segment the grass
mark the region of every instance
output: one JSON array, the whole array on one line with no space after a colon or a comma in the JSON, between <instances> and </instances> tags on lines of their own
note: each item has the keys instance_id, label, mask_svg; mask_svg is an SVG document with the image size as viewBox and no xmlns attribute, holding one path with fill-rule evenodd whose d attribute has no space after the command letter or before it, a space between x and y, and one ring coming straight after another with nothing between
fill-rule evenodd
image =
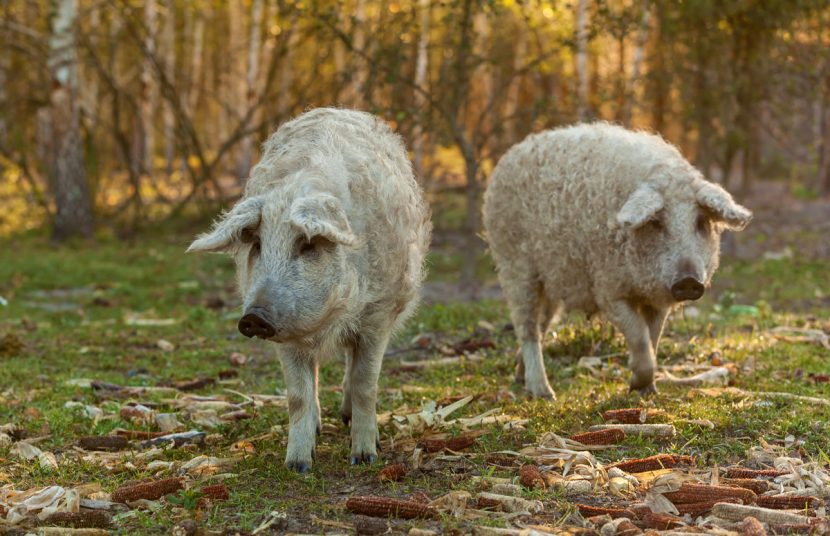
<instances>
[{"instance_id":1,"label":"grass","mask_svg":"<svg viewBox=\"0 0 830 536\"><path fill-rule=\"evenodd\" d=\"M576 366L580 356L624 353L624 342L611 326L572 315L546 344L547 371L559 398L555 403L529 399L512 383L515 343L504 304L487 301L425 305L391 346L406 347L415 335L428 333L445 344L471 337L492 337L497 347L479 352L485 359L414 371L389 358L381 378L379 412L389 411L404 405L417 409L423 401L474 393L479 397L459 413L469 417L501 405L504 413L530 419L524 429L506 431L494 426L475 444L469 464L444 471L413 471L402 483L387 485L375 481L380 466L348 467L348 432L338 419L342 362L333 359L320 370L324 429L312 475L299 476L283 468L288 415L283 408L262 407L254 418L220 427L205 448L165 450L161 460L184 461L202 453L226 458L235 442L274 431L269 437L254 442L255 451L236 466L227 482L231 497L204 510L196 509L193 492L182 492L162 509L140 511L117 522L120 534L165 534L180 519L195 517L208 530L253 530L274 510L288 514L284 530L320 533L331 529L318 520L349 523L353 519L341 504L352 494L404 495L423 490L433 498L450 489L468 489L470 474L513 476L513 472L491 465L486 454L537 442L543 433L573 434L599 422L602 410L647 404L663 409L675 419L712 421L713 429L693 422L678 423L678 435L668 442L629 436L619 451L600 451L598 458L608 460L665 452L697 455L700 463L725 465L742 460L761 438L772 443L793 436L806 456L818 458L830 452L830 409L792 401L734 396L691 397L689 388L669 386L645 402L628 393L625 357L608 357L596 374ZM151 476L140 463L113 473L93 463L77 461L77 438L135 426L117 416L121 402L98 399L89 388L70 385L68 380L86 378L128 385L154 385L215 375L231 367L228 356L237 351L249 356L249 362L237 369L242 384L231 387L246 393L272 393L285 387L278 364L268 344L247 340L237 333L232 265L224 256L184 256L188 235L176 234L126 243L104 238L94 245L82 243L56 248L37 236L18 237L0 245L0 295L9 301L0 312L0 380L0 425L13 422L31 437L44 437L37 445L58 455L61 464L51 472L34 462L18 462L6 447L0 447L0 487L9 484L19 490L54 484L72 486L97 481L106 492L127 480ZM830 384L811 382L809 375L829 372L827 350L816 344L775 341L767 331L781 325L830 330L830 263L795 259L724 263L712 292L690 312L675 314L660 348L661 364L708 363L713 351L737 367L734 386L751 391L781 391L830 399ZM436 252L431 274L433 281L449 281L457 263L449 253ZM439 522L397 522L399 530L412 526L470 529L467 522L445 519ZM70 400L103 408L105 417L94 423L79 410L65 407ZM533 494L562 514L573 507L555 492ZM168 326L134 326L126 321L129 317L176 320ZM382 452L384 462L407 460L409 453L393 449ZM198 394L222 394L222 385L199 389ZM163 338L176 348L165 352L156 343ZM492 333L482 333L481 320L496 326ZM388 443L395 430L387 426L381 434ZM162 403L163 396L145 396L141 401ZM418 357L441 357L436 350Z\"/></svg>"}]
</instances>

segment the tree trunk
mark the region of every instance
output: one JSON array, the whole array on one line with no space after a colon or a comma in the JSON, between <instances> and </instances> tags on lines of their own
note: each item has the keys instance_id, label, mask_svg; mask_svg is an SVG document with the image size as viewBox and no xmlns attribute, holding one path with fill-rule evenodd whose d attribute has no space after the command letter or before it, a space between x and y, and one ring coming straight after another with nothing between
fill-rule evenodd
<instances>
[{"instance_id":1,"label":"tree trunk","mask_svg":"<svg viewBox=\"0 0 830 536\"><path fill-rule=\"evenodd\" d=\"M575 58L576 62L577 88L577 112L579 121L586 121L590 119L589 94L588 50L588 0L578 0L577 6L576 23L576 40L577 48Z\"/></svg>"},{"instance_id":2,"label":"tree trunk","mask_svg":"<svg viewBox=\"0 0 830 536\"><path fill-rule=\"evenodd\" d=\"M11 37L8 30L3 30L0 34L0 150L6 150L8 141L8 121L7 114L10 109L8 100L7 85L8 76L11 66ZM3 16L5 20L10 20L9 15L9 8L10 0L2 0L2 7Z\"/></svg>"},{"instance_id":3,"label":"tree trunk","mask_svg":"<svg viewBox=\"0 0 830 536\"><path fill-rule=\"evenodd\" d=\"M262 18L263 12L263 0L253 0L251 7L251 14L247 61L245 107L242 114L245 114L255 106L258 97L257 86L259 74ZM236 172L237 179L241 186L245 181L251 168L253 157L253 137L249 135L243 138L240 143L239 157Z\"/></svg>"},{"instance_id":4,"label":"tree trunk","mask_svg":"<svg viewBox=\"0 0 830 536\"><path fill-rule=\"evenodd\" d=\"M355 108L362 109L364 105L366 84L368 76L368 64L364 56L368 53L366 39L366 25L365 0L356 0L352 32L352 46L354 51L350 55L351 59L350 78L343 99L345 104Z\"/></svg>"},{"instance_id":5,"label":"tree trunk","mask_svg":"<svg viewBox=\"0 0 830 536\"><path fill-rule=\"evenodd\" d=\"M422 91L427 91L426 85L429 59L428 53L430 26L430 0L419 0L419 32L414 81L416 88L414 93L415 119L412 135L413 159L413 165L416 177L420 181L424 181L424 169L423 165L424 147L424 133L423 124L425 97Z\"/></svg>"},{"instance_id":6,"label":"tree trunk","mask_svg":"<svg viewBox=\"0 0 830 536\"><path fill-rule=\"evenodd\" d=\"M665 53L665 49L667 45L666 40L665 31L663 27L663 17L662 10L658 2L657 7L658 12L657 17L655 44L653 52L653 63L652 70L654 82L653 93L652 116L652 126L655 131L659 133L663 133L665 126L665 118L668 96L668 76L666 72Z\"/></svg>"},{"instance_id":7,"label":"tree trunk","mask_svg":"<svg viewBox=\"0 0 830 536\"><path fill-rule=\"evenodd\" d=\"M523 17L520 21L522 26L515 35L516 41L512 68L513 70L512 76L505 101L504 114L505 130L500 150L505 150L518 141L518 129L519 119L518 115L521 85L523 77L517 74L525 65L525 57L527 53L528 39L529 29L525 27Z\"/></svg>"},{"instance_id":8,"label":"tree trunk","mask_svg":"<svg viewBox=\"0 0 830 536\"><path fill-rule=\"evenodd\" d=\"M644 54L645 45L648 38L650 19L651 0L644 0L642 8L643 11L634 47L631 71L630 75L626 84L626 98L621 117L622 124L626 126L630 126L632 118L634 105L637 100L637 91L640 79Z\"/></svg>"},{"instance_id":9,"label":"tree trunk","mask_svg":"<svg viewBox=\"0 0 830 536\"><path fill-rule=\"evenodd\" d=\"M154 145L155 141L153 121L157 104L157 93L153 75L153 63L151 57L145 57L140 77L140 116L136 120L138 126L135 130L133 158L133 164L136 175L144 173L152 173L153 167ZM156 0L144 0L144 21L145 41L144 45L147 56L153 56L156 52L157 14Z\"/></svg>"},{"instance_id":10,"label":"tree trunk","mask_svg":"<svg viewBox=\"0 0 830 536\"><path fill-rule=\"evenodd\" d=\"M175 84L176 78L175 22L175 0L167 0L166 13L162 35L162 42L164 69L165 75L171 84ZM175 155L175 115L171 104L165 100L163 122L164 120L165 173L168 175L172 174Z\"/></svg>"},{"instance_id":11,"label":"tree trunk","mask_svg":"<svg viewBox=\"0 0 830 536\"><path fill-rule=\"evenodd\" d=\"M818 173L817 179L818 191L822 194L830 194L830 57L825 63L824 85L822 95L821 132L821 136L819 148Z\"/></svg>"},{"instance_id":12,"label":"tree trunk","mask_svg":"<svg viewBox=\"0 0 830 536\"><path fill-rule=\"evenodd\" d=\"M50 139L44 144L48 147L47 162L53 186L56 211L53 229L53 239L60 241L75 235L90 237L93 231L93 216L91 198L87 181L79 123L79 110L76 102L78 89L77 70L77 55L75 37L75 28L77 13L77 0L51 0L52 34L49 44L49 64L53 85L50 97L50 111L48 118Z\"/></svg>"}]
</instances>

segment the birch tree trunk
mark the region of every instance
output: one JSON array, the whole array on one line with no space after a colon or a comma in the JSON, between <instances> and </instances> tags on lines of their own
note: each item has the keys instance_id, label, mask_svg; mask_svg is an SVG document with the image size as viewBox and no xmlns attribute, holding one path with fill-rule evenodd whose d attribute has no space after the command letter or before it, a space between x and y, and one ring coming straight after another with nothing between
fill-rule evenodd
<instances>
[{"instance_id":1,"label":"birch tree trunk","mask_svg":"<svg viewBox=\"0 0 830 536\"><path fill-rule=\"evenodd\" d=\"M162 44L165 77L175 86L176 74L175 26L175 0L167 0L166 13L162 34ZM165 171L168 176L172 173L175 156L175 117L172 104L165 100L163 121L164 129Z\"/></svg>"},{"instance_id":2,"label":"birch tree trunk","mask_svg":"<svg viewBox=\"0 0 830 536\"><path fill-rule=\"evenodd\" d=\"M645 44L648 38L650 19L651 0L644 0L642 7L642 14L632 56L632 61L631 72L626 85L626 98L621 117L622 124L630 127L634 105L637 100L637 94L644 55Z\"/></svg>"},{"instance_id":3,"label":"birch tree trunk","mask_svg":"<svg viewBox=\"0 0 830 536\"><path fill-rule=\"evenodd\" d=\"M133 158L134 173L137 176L143 173L152 173L155 136L153 121L157 104L157 93L153 76L153 66L151 58L156 53L157 9L156 0L144 0L144 29L146 33L144 46L148 56L144 60L140 77L141 94L140 99L140 117L136 119L138 127L135 131Z\"/></svg>"},{"instance_id":4,"label":"birch tree trunk","mask_svg":"<svg viewBox=\"0 0 830 536\"><path fill-rule=\"evenodd\" d=\"M423 92L428 91L426 87L429 57L428 52L430 28L430 0L419 0L419 32L414 82L417 89L414 93L414 101L416 113L416 119L412 134L413 160L413 165L416 177L420 181L424 180L423 158L424 154L424 140L423 117L425 102L425 97Z\"/></svg>"},{"instance_id":5,"label":"birch tree trunk","mask_svg":"<svg viewBox=\"0 0 830 536\"><path fill-rule=\"evenodd\" d=\"M576 52L575 63L577 78L577 107L578 119L581 121L586 121L590 118L589 97L588 48L588 0L578 0L577 6L576 23L576 34L577 48Z\"/></svg>"},{"instance_id":6,"label":"birch tree trunk","mask_svg":"<svg viewBox=\"0 0 830 536\"><path fill-rule=\"evenodd\" d=\"M251 14L247 61L247 69L245 81L246 86L245 107L243 113L247 114L256 104L258 95L257 86L259 75L262 18L263 14L263 0L253 0L251 7ZM243 184L251 168L253 156L253 137L249 135L243 138L240 143L239 158L237 162L236 175L238 181Z\"/></svg>"},{"instance_id":7,"label":"birch tree trunk","mask_svg":"<svg viewBox=\"0 0 830 536\"><path fill-rule=\"evenodd\" d=\"M51 26L52 33L49 43L49 67L52 79L49 114L43 114L50 125L46 129L51 138L43 142L48 149L47 160L49 174L53 185L56 212L53 229L53 239L61 241L75 235L90 237L93 231L93 216L91 199L86 173L79 124L79 108L77 104L78 87L76 37L77 0L51 0L51 11L53 15Z\"/></svg>"}]
</instances>

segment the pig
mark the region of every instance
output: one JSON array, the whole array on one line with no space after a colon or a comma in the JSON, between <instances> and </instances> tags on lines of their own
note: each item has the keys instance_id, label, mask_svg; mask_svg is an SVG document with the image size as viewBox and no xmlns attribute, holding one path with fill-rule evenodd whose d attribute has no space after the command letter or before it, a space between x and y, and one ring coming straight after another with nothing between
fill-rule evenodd
<instances>
[{"instance_id":1,"label":"pig","mask_svg":"<svg viewBox=\"0 0 830 536\"><path fill-rule=\"evenodd\" d=\"M542 355L541 338L559 311L578 310L591 315L599 312L625 336L630 355L631 389L644 393L655 392L656 349L668 314L681 303L701 298L719 263L720 234L725 230L742 230L750 221L753 215L720 186L708 181L670 144L657 135L631 131L606 123L577 125L533 134L507 151L495 167L484 197L483 220L486 236L521 348L516 377L534 397L556 398L548 381Z\"/></svg>"},{"instance_id":2,"label":"pig","mask_svg":"<svg viewBox=\"0 0 830 536\"><path fill-rule=\"evenodd\" d=\"M312 468L316 437L322 428L318 392L318 368L322 360L336 354L346 356L341 417L351 429L351 464L372 463L378 457L379 439L376 413L377 385L383 356L391 336L415 310L424 273L423 263L431 234L430 214L401 140L383 121L365 112L319 107L284 124L264 143L261 161L253 168L240 201L188 247L188 251L228 252L235 260L238 289L243 303L237 329L247 337L257 337L274 343L282 366L287 392L289 427L285 464L292 470L305 473Z\"/></svg>"}]
</instances>

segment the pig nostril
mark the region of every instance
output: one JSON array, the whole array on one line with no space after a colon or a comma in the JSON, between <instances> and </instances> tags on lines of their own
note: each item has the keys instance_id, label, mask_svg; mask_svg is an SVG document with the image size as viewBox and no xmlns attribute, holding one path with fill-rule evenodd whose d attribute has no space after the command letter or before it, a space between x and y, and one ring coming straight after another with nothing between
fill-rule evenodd
<instances>
[{"instance_id":1,"label":"pig nostril","mask_svg":"<svg viewBox=\"0 0 830 536\"><path fill-rule=\"evenodd\" d=\"M673 298L679 301L696 300L700 298L704 293L705 288L703 284L694 277L685 277L672 285L671 292Z\"/></svg>"},{"instance_id":2,"label":"pig nostril","mask_svg":"<svg viewBox=\"0 0 830 536\"><path fill-rule=\"evenodd\" d=\"M271 324L261 316L255 313L246 313L240 320L238 324L238 328L241 333L249 338L258 337L265 339L271 338L275 335L276 331L273 325Z\"/></svg>"}]
</instances>

